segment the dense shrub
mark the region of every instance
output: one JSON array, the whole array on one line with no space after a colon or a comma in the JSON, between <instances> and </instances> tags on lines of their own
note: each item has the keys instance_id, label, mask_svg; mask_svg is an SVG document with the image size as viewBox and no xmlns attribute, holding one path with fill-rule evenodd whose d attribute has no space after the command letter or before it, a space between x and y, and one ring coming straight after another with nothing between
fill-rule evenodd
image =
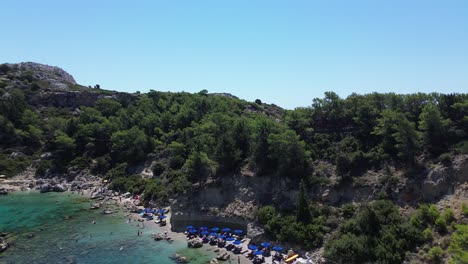
<instances>
[{"instance_id":1,"label":"dense shrub","mask_svg":"<svg viewBox=\"0 0 468 264\"><path fill-rule=\"evenodd\" d=\"M464 263L468 263L468 225L457 225L456 227L456 231L452 236L451 242L448 250L451 254L450 263L453 264Z\"/></svg>"},{"instance_id":2,"label":"dense shrub","mask_svg":"<svg viewBox=\"0 0 468 264\"><path fill-rule=\"evenodd\" d=\"M165 170L165 165L161 162L155 162L153 166L152 167L153 176L158 177L156 176L160 176Z\"/></svg>"},{"instance_id":3,"label":"dense shrub","mask_svg":"<svg viewBox=\"0 0 468 264\"><path fill-rule=\"evenodd\" d=\"M450 166L452 164L453 156L449 153L445 153L439 156L439 158L440 162L445 166Z\"/></svg>"},{"instance_id":4,"label":"dense shrub","mask_svg":"<svg viewBox=\"0 0 468 264\"><path fill-rule=\"evenodd\" d=\"M443 249L438 246L435 246L431 248L428 253L428 258L435 263L441 263L443 259L444 255L444 253Z\"/></svg>"},{"instance_id":5,"label":"dense shrub","mask_svg":"<svg viewBox=\"0 0 468 264\"><path fill-rule=\"evenodd\" d=\"M431 242L433 239L433 233L431 229L430 228L426 228L423 232L422 234L423 238L423 240L427 242Z\"/></svg>"},{"instance_id":6,"label":"dense shrub","mask_svg":"<svg viewBox=\"0 0 468 264\"><path fill-rule=\"evenodd\" d=\"M404 260L406 251L411 250L422 241L421 230L405 221L407 220L400 216L398 211L391 201L377 200L361 208L357 213L356 217L348 220L342 225L339 231L330 238L325 246L325 250L324 255L330 260L339 263L400 263Z\"/></svg>"}]
</instances>

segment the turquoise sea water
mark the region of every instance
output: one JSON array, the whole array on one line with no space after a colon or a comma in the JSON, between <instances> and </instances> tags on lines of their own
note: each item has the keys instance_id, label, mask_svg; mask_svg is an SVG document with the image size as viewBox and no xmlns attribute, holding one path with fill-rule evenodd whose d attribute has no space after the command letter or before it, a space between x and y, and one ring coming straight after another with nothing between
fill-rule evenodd
<instances>
[{"instance_id":1,"label":"turquoise sea water","mask_svg":"<svg viewBox=\"0 0 468 264\"><path fill-rule=\"evenodd\" d=\"M0 264L35 263L159 263L164 264L175 263L168 257L175 253L179 253L189 258L191 263L208 263L212 257L202 250L187 249L184 241L169 243L151 239L150 234L159 230L139 229L136 222L127 223L128 219L124 213L119 211L111 215L103 215L101 210L88 210L91 202L82 196L65 193L50 193L42 194L35 192L20 192L0 197L0 232L6 232L13 233L16 237L16 245L10 248L0 256ZM144 232L143 236L137 236L138 229ZM91 224L94 219L97 224ZM33 237L29 238L31 233Z\"/></svg>"}]
</instances>

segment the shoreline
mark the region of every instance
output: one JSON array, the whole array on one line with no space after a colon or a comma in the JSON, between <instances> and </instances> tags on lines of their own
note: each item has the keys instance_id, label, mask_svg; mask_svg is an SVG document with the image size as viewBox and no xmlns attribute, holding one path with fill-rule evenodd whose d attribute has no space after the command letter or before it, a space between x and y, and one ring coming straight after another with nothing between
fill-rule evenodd
<instances>
[{"instance_id":1,"label":"shoreline","mask_svg":"<svg viewBox=\"0 0 468 264\"><path fill-rule=\"evenodd\" d=\"M175 241L184 242L187 246L188 239L185 233L172 231L171 221L170 220L172 216L172 212L171 210L166 214L166 226L161 226L152 220L140 222L145 224L143 230L149 230L147 231L142 231L144 236L151 236L154 234L158 233L162 235L167 232L168 237ZM238 257L239 255L240 259L240 264L250 264L253 262L247 258L244 254L234 254L224 248L219 248L216 246L212 246L208 244L203 244L203 246L199 248L191 248L191 250L197 250L217 255L212 259L216 259L216 256L220 255L226 252L230 254L231 263L237 263ZM122 198L121 202L117 197L117 203L121 209L128 210L125 204L132 203L136 201L131 198ZM138 213L134 213L127 211L130 218L134 221L138 221L140 219L142 219ZM247 247L250 241L250 238L244 238L243 240L241 253L247 250ZM224 261L217 260L217 262L209 262L212 263L230 263L228 260ZM265 258L265 263L271 263L271 256L270 259ZM155 241L155 243L163 243L166 241ZM136 206L143 210L143 206Z\"/></svg>"},{"instance_id":2,"label":"shoreline","mask_svg":"<svg viewBox=\"0 0 468 264\"><path fill-rule=\"evenodd\" d=\"M144 228L141 228L139 224L135 227L142 232L141 236L151 236L157 233L164 234L165 231L171 239L178 242L184 242L187 246L188 239L184 233L172 231L171 221L172 211L167 212L166 226L160 226L152 220L148 221L138 222L141 218L139 214L131 211L144 208L143 206L139 205L139 201L108 189L104 183L95 180L88 182L79 181L80 185L75 181L70 182L60 181L56 178L50 179L38 179L29 177L27 178L20 178L0 179L0 190L6 190L8 195L9 193L35 191L43 193L42 189L44 185L49 185L47 192L71 193L81 195L90 199L90 204L99 204L98 210L107 210L110 205L114 205L133 221L144 224ZM234 254L224 248L219 248L205 243L201 248L192 248L192 250L196 250L215 255L209 263L238 263L238 255L240 260L240 264L249 264L253 262L243 254ZM217 256L226 252L229 253L230 259L226 261L216 260ZM247 246L251 239L244 237L241 252L249 251ZM60 191L54 191L53 186L61 185ZM265 263L271 263L271 257L265 257ZM156 243L168 243L164 241L153 241Z\"/></svg>"}]
</instances>

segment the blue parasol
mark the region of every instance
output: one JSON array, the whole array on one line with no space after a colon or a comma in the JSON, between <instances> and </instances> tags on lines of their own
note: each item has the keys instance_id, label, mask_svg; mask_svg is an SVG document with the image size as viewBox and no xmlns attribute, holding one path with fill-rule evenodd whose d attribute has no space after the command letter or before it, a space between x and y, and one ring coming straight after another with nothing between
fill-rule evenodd
<instances>
[{"instance_id":1,"label":"blue parasol","mask_svg":"<svg viewBox=\"0 0 468 264\"><path fill-rule=\"evenodd\" d=\"M217 233L213 233L215 232L211 233L208 235L216 237L217 235Z\"/></svg>"},{"instance_id":2,"label":"blue parasol","mask_svg":"<svg viewBox=\"0 0 468 264\"><path fill-rule=\"evenodd\" d=\"M224 232L230 232L231 230L232 229L226 227L221 230Z\"/></svg>"},{"instance_id":3,"label":"blue parasol","mask_svg":"<svg viewBox=\"0 0 468 264\"><path fill-rule=\"evenodd\" d=\"M250 245L249 244L248 249L253 250L257 250L258 248L258 247L254 245Z\"/></svg>"},{"instance_id":4,"label":"blue parasol","mask_svg":"<svg viewBox=\"0 0 468 264\"><path fill-rule=\"evenodd\" d=\"M158 218L163 219L168 217L166 215L162 215Z\"/></svg>"},{"instance_id":5,"label":"blue parasol","mask_svg":"<svg viewBox=\"0 0 468 264\"><path fill-rule=\"evenodd\" d=\"M225 235L221 235L219 236L218 237L218 238L223 239L227 238L226 237Z\"/></svg>"},{"instance_id":6,"label":"blue parasol","mask_svg":"<svg viewBox=\"0 0 468 264\"><path fill-rule=\"evenodd\" d=\"M197 232L197 230L195 229L190 229L188 232L191 234L196 234Z\"/></svg>"},{"instance_id":7,"label":"blue parasol","mask_svg":"<svg viewBox=\"0 0 468 264\"><path fill-rule=\"evenodd\" d=\"M194 226L190 225L189 224L186 228L187 230L194 229Z\"/></svg>"},{"instance_id":8,"label":"blue parasol","mask_svg":"<svg viewBox=\"0 0 468 264\"><path fill-rule=\"evenodd\" d=\"M235 245L238 245L242 243L240 240L236 240L232 243Z\"/></svg>"},{"instance_id":9,"label":"blue parasol","mask_svg":"<svg viewBox=\"0 0 468 264\"><path fill-rule=\"evenodd\" d=\"M200 227L201 230L208 230L208 227L204 226Z\"/></svg>"},{"instance_id":10,"label":"blue parasol","mask_svg":"<svg viewBox=\"0 0 468 264\"><path fill-rule=\"evenodd\" d=\"M226 241L233 241L236 239L233 237L230 237L226 238Z\"/></svg>"},{"instance_id":11,"label":"blue parasol","mask_svg":"<svg viewBox=\"0 0 468 264\"><path fill-rule=\"evenodd\" d=\"M234 233L237 234L241 234L244 232L241 230L234 230Z\"/></svg>"},{"instance_id":12,"label":"blue parasol","mask_svg":"<svg viewBox=\"0 0 468 264\"><path fill-rule=\"evenodd\" d=\"M209 234L209 232L205 230L200 233L201 235L205 235Z\"/></svg>"},{"instance_id":13,"label":"blue parasol","mask_svg":"<svg viewBox=\"0 0 468 264\"><path fill-rule=\"evenodd\" d=\"M165 211L163 209L159 209L157 212L157 213L162 214L164 214Z\"/></svg>"},{"instance_id":14,"label":"blue parasol","mask_svg":"<svg viewBox=\"0 0 468 264\"><path fill-rule=\"evenodd\" d=\"M217 232L221 229L219 227L215 227L210 229L212 230L210 231Z\"/></svg>"},{"instance_id":15,"label":"blue parasol","mask_svg":"<svg viewBox=\"0 0 468 264\"><path fill-rule=\"evenodd\" d=\"M280 246L274 246L272 249L272 250L277 251L278 251L278 252L283 250L284 249Z\"/></svg>"},{"instance_id":16,"label":"blue parasol","mask_svg":"<svg viewBox=\"0 0 468 264\"><path fill-rule=\"evenodd\" d=\"M256 255L262 255L263 253L263 251L262 250L258 250L253 253Z\"/></svg>"},{"instance_id":17,"label":"blue parasol","mask_svg":"<svg viewBox=\"0 0 468 264\"><path fill-rule=\"evenodd\" d=\"M266 242L264 242L260 244L262 245L260 246L265 247L270 247L270 243Z\"/></svg>"}]
</instances>

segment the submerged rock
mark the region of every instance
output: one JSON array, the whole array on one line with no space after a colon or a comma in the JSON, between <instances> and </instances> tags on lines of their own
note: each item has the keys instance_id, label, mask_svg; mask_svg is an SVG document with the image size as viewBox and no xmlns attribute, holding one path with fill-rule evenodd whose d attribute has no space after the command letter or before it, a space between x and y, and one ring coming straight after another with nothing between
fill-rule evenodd
<instances>
[{"instance_id":1,"label":"submerged rock","mask_svg":"<svg viewBox=\"0 0 468 264\"><path fill-rule=\"evenodd\" d=\"M0 253L1 253L7 250L10 244L6 241L8 234L6 233L2 233L0 237Z\"/></svg>"},{"instance_id":2,"label":"submerged rock","mask_svg":"<svg viewBox=\"0 0 468 264\"><path fill-rule=\"evenodd\" d=\"M189 262L187 258L181 255L176 253L177 254L175 254L169 257L173 260L178 263L187 263Z\"/></svg>"},{"instance_id":3,"label":"submerged rock","mask_svg":"<svg viewBox=\"0 0 468 264\"><path fill-rule=\"evenodd\" d=\"M7 195L8 193L8 191L4 188L0 188L0 195Z\"/></svg>"}]
</instances>

